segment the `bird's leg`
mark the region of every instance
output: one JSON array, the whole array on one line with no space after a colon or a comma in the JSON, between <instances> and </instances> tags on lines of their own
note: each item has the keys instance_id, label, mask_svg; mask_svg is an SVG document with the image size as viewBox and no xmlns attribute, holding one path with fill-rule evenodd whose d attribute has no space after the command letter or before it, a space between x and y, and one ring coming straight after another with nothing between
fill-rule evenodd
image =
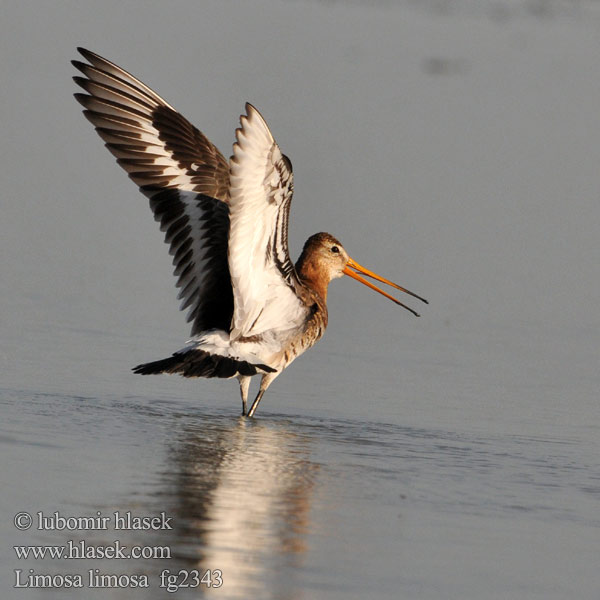
<instances>
[{"instance_id":1,"label":"bird's leg","mask_svg":"<svg viewBox=\"0 0 600 600\"><path fill-rule=\"evenodd\" d=\"M240 390L242 401L242 414L244 417L247 413L247 400L249 388L251 380L251 376L239 376L238 378L240 386Z\"/></svg>"},{"instance_id":2,"label":"bird's leg","mask_svg":"<svg viewBox=\"0 0 600 600\"><path fill-rule=\"evenodd\" d=\"M260 387L259 391L247 415L249 417L253 417L256 411L260 401L265 392L273 380L277 377L279 373L275 372L276 373L270 373L262 376Z\"/></svg>"},{"instance_id":3,"label":"bird's leg","mask_svg":"<svg viewBox=\"0 0 600 600\"><path fill-rule=\"evenodd\" d=\"M255 413L259 403L263 395L265 390L261 389L258 393L255 399L247 416L249 417L253 417Z\"/></svg>"}]
</instances>

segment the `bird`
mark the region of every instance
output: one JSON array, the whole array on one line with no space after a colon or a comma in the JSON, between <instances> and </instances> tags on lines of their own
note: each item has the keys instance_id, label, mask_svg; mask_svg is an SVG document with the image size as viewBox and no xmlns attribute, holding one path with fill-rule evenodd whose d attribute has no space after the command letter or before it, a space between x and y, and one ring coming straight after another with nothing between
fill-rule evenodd
<instances>
[{"instance_id":1,"label":"bird","mask_svg":"<svg viewBox=\"0 0 600 600\"><path fill-rule=\"evenodd\" d=\"M85 61L71 61L80 74L72 79L83 91L74 94L84 113L119 164L149 200L150 207L164 234L172 257L182 311L187 309L187 321L191 323L191 339L169 357L133 367L135 374L178 374L184 377L238 378L242 403L242 415L253 417L267 388L289 364L321 338L328 324L327 295L329 282L344 275L356 279L419 317L418 313L366 279L362 274L428 303L425 299L358 264L335 237L322 231L308 238L296 263L291 260L288 247L288 221L293 191L293 174L290 159L282 153L261 113L251 104L246 102L229 161L197 128L149 87L120 67L88 49L77 48ZM248 395L252 376L260 375L259 391L248 410Z\"/></svg>"}]
</instances>

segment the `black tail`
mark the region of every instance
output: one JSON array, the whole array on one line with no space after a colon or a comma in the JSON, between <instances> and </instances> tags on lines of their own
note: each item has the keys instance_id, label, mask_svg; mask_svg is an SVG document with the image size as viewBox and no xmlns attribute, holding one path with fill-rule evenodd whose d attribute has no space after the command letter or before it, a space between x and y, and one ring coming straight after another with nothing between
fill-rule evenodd
<instances>
[{"instance_id":1,"label":"black tail","mask_svg":"<svg viewBox=\"0 0 600 600\"><path fill-rule=\"evenodd\" d=\"M264 364L253 364L246 361L236 360L232 358L211 354L202 350L191 350L174 354L170 358L139 365L133 368L134 373L145 375L165 373L170 374L179 374L185 377L208 377L229 378L239 375L249 376L256 375L259 369L265 372L272 372L276 370Z\"/></svg>"}]
</instances>

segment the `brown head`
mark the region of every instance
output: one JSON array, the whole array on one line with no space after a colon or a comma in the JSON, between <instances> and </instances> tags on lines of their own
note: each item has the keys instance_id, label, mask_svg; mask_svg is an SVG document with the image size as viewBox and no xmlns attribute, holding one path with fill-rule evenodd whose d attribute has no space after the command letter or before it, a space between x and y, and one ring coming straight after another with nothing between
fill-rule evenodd
<instances>
[{"instance_id":1,"label":"brown head","mask_svg":"<svg viewBox=\"0 0 600 600\"><path fill-rule=\"evenodd\" d=\"M306 242L302 252L296 264L296 269L300 277L307 285L320 294L322 298L326 301L328 284L332 279L347 275L357 280L418 316L416 312L359 275L361 273L404 292L428 304L425 299L363 267L351 258L338 240L329 233L322 232L313 235Z\"/></svg>"}]
</instances>

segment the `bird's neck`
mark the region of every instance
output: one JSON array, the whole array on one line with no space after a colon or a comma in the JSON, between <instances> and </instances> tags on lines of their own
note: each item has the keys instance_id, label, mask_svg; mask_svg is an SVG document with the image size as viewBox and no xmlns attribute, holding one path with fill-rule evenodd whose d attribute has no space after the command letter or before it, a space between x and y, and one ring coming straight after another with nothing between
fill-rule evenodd
<instances>
[{"instance_id":1,"label":"bird's neck","mask_svg":"<svg viewBox=\"0 0 600 600\"><path fill-rule=\"evenodd\" d=\"M330 280L327 273L315 262L303 255L299 259L296 265L296 270L300 278L304 284L318 294L324 303L326 304L328 287Z\"/></svg>"}]
</instances>

